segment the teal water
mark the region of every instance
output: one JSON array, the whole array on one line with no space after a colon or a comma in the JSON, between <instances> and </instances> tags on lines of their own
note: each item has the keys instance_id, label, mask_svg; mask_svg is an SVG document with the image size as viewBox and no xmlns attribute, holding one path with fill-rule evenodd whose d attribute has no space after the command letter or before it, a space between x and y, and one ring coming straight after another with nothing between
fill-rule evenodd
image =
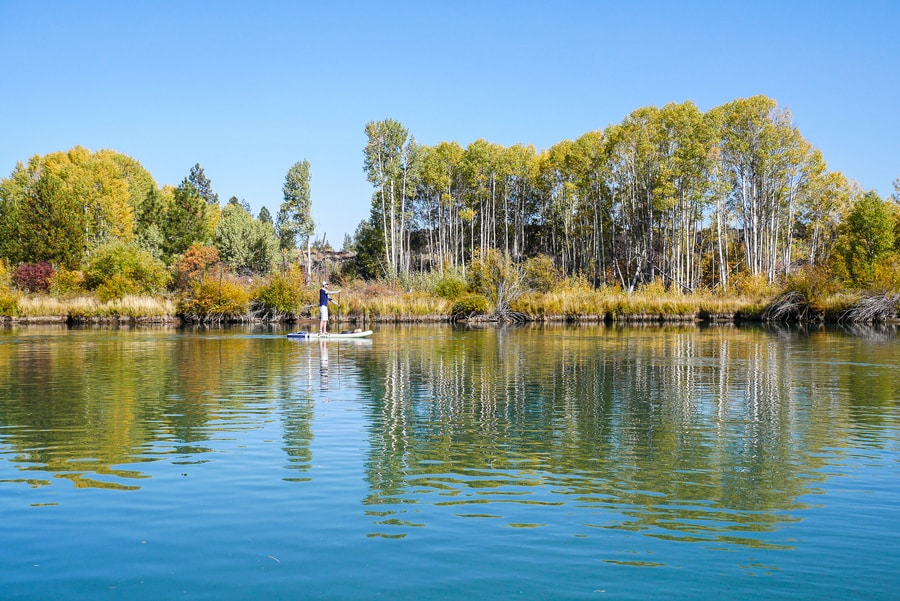
<instances>
[{"instance_id":1,"label":"teal water","mask_svg":"<svg viewBox=\"0 0 900 601\"><path fill-rule=\"evenodd\" d=\"M74 329L34 326L0 329L0 594L3 600L190 599L896 599L900 581L900 341L895 330L772 330L726 327L547 327L466 329L446 326L380 327L370 341L293 341L280 329Z\"/></svg>"}]
</instances>

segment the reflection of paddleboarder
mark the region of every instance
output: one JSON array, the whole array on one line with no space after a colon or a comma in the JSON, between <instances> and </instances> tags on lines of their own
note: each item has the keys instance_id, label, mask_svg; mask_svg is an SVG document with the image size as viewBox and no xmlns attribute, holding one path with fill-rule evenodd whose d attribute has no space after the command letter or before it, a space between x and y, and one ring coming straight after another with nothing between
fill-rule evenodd
<instances>
[{"instance_id":1,"label":"reflection of paddleboarder","mask_svg":"<svg viewBox=\"0 0 900 601\"><path fill-rule=\"evenodd\" d=\"M328 345L325 340L320 340L320 386L323 391L328 391L329 368Z\"/></svg>"},{"instance_id":2,"label":"reflection of paddleboarder","mask_svg":"<svg viewBox=\"0 0 900 601\"><path fill-rule=\"evenodd\" d=\"M329 317L328 314L328 302L336 302L330 297L332 291L328 290L328 282L324 280L322 287L319 292L320 296L319 308L320 312L320 325L319 334L327 334L327 325ZM340 289L334 292L340 293Z\"/></svg>"}]
</instances>

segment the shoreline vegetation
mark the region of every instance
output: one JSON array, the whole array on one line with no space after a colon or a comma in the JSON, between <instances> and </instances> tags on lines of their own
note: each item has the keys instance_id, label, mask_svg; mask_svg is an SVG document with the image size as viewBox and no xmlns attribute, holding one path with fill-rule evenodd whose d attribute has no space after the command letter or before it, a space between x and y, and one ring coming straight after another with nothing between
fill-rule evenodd
<instances>
[{"instance_id":1,"label":"shoreline vegetation","mask_svg":"<svg viewBox=\"0 0 900 601\"><path fill-rule=\"evenodd\" d=\"M897 323L900 295L841 292L824 298L806 298L794 290L778 292L767 296L722 297L714 294L678 294L652 289L627 293L620 290L567 287L543 293L530 292L514 297L502 311L484 295L466 293L452 300L427 291L394 286L358 282L344 288L340 295L340 306L332 308L332 322L354 324L452 322L485 323L619 323L664 324L687 323L727 324L750 322L809 323ZM243 310L213 308L201 314L185 312L198 299L163 296L131 295L103 301L90 294L61 298L48 294L17 294L0 301L0 326L57 323L80 324L128 324L132 325L273 323L292 324L314 323L317 319L317 307L301 300L296 310L273 310L256 300L247 303ZM306 286L302 296L311 299L317 290Z\"/></svg>"}]
</instances>

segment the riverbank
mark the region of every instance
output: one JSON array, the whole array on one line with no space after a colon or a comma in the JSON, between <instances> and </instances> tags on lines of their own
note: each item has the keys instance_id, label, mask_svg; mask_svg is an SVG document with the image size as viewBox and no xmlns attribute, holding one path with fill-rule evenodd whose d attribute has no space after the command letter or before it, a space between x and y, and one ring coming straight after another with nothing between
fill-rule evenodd
<instances>
[{"instance_id":1,"label":"riverbank","mask_svg":"<svg viewBox=\"0 0 900 601\"><path fill-rule=\"evenodd\" d=\"M453 321L486 322L665 323L813 322L875 323L898 321L899 294L842 294L823 300L809 300L793 291L770 297L724 297L711 294L682 295L626 293L614 290L575 290L523 295L510 303L507 309L498 311L487 304L459 302L425 293L397 290L369 294L347 290L331 314L336 323L428 323ZM179 314L177 302L165 297L129 297L105 302L86 296L64 299L43 295L22 295L0 318L0 324L91 323L146 324L217 323L293 323L317 320L315 306L275 315L250 308L243 312L202 316Z\"/></svg>"}]
</instances>

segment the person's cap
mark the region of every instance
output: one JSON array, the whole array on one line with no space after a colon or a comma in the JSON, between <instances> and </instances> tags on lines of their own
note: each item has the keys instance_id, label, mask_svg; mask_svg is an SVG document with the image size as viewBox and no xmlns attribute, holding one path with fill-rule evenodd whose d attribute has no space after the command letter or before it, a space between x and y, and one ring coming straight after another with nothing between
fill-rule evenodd
<instances>
[{"instance_id":1,"label":"person's cap","mask_svg":"<svg viewBox=\"0 0 900 601\"><path fill-rule=\"evenodd\" d=\"M327 286L328 284L328 282L327 281L323 281L323 286Z\"/></svg>"}]
</instances>

